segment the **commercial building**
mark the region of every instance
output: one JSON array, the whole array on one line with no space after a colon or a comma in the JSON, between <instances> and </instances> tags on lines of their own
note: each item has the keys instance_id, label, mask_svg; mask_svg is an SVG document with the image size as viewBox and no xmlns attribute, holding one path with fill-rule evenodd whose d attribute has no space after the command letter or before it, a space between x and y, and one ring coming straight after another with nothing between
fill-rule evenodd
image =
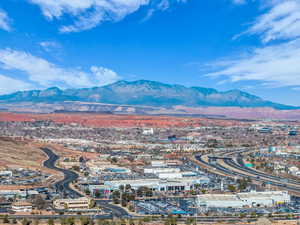
<instances>
[{"instance_id":1,"label":"commercial building","mask_svg":"<svg viewBox=\"0 0 300 225\"><path fill-rule=\"evenodd\" d=\"M151 161L151 166L154 167L166 167L167 165L165 161L163 160L155 160Z\"/></svg>"},{"instance_id":2,"label":"commercial building","mask_svg":"<svg viewBox=\"0 0 300 225\"><path fill-rule=\"evenodd\" d=\"M17 212L31 212L33 207L32 208L32 204L26 201L19 201L12 204L12 211Z\"/></svg>"},{"instance_id":3,"label":"commercial building","mask_svg":"<svg viewBox=\"0 0 300 225\"><path fill-rule=\"evenodd\" d=\"M228 194L229 195L219 194L206 194L204 195L199 195L197 198L197 203L199 207L208 207L206 208L215 207L222 207L226 208L228 207L237 208L241 208L245 206L246 206L242 200L237 197L239 196Z\"/></svg>"},{"instance_id":4,"label":"commercial building","mask_svg":"<svg viewBox=\"0 0 300 225\"><path fill-rule=\"evenodd\" d=\"M145 167L144 169L144 173L147 174L153 174L157 175L161 173L176 173L180 172L180 169L178 168L162 167Z\"/></svg>"},{"instance_id":5,"label":"commercial building","mask_svg":"<svg viewBox=\"0 0 300 225\"><path fill-rule=\"evenodd\" d=\"M84 198L70 199L58 199L53 202L54 207L57 209L67 209L72 210L85 209L89 209L91 200L88 198L82 197Z\"/></svg>"},{"instance_id":6,"label":"commercial building","mask_svg":"<svg viewBox=\"0 0 300 225\"><path fill-rule=\"evenodd\" d=\"M290 203L291 199L291 198L287 191L271 191L267 192L255 192L239 193L237 194L240 199L244 202L245 202L250 206L258 206L256 207L263 206L272 206L281 204L286 203Z\"/></svg>"},{"instance_id":7,"label":"commercial building","mask_svg":"<svg viewBox=\"0 0 300 225\"><path fill-rule=\"evenodd\" d=\"M0 171L0 176L4 176L11 177L13 174L13 172L9 170L4 170L6 171Z\"/></svg>"},{"instance_id":8,"label":"commercial building","mask_svg":"<svg viewBox=\"0 0 300 225\"><path fill-rule=\"evenodd\" d=\"M152 128L147 128L143 130L143 135L153 135L154 133L154 129Z\"/></svg>"},{"instance_id":9,"label":"commercial building","mask_svg":"<svg viewBox=\"0 0 300 225\"><path fill-rule=\"evenodd\" d=\"M31 196L34 196L39 194L38 191L34 190L0 190L0 197L2 197L6 199L12 198L12 199L14 198L25 199Z\"/></svg>"},{"instance_id":10,"label":"commercial building","mask_svg":"<svg viewBox=\"0 0 300 225\"><path fill-rule=\"evenodd\" d=\"M290 195L285 191L258 192L252 191L254 192L249 192L234 194L225 195L221 194L211 194L199 195L197 198L197 203L199 207L217 207L226 208L230 207L234 208L251 207L270 207L286 203L290 203L291 199Z\"/></svg>"},{"instance_id":11,"label":"commercial building","mask_svg":"<svg viewBox=\"0 0 300 225\"><path fill-rule=\"evenodd\" d=\"M110 188L112 190L114 190L119 189L120 185L125 185L123 186L130 185L133 189L137 189L140 187L147 187L153 190L158 191L169 191L173 192L180 191L189 191L194 189L197 184L206 184L210 182L209 178L205 176L200 176L202 177L183 177L179 179L175 178L161 179L147 179L127 180L123 180L105 181L104 184Z\"/></svg>"}]
</instances>

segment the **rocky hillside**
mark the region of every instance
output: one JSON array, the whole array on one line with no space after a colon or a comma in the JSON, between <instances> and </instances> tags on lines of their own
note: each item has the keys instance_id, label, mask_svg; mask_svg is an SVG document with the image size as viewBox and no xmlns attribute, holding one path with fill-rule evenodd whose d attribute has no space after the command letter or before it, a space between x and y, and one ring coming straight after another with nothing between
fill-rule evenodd
<instances>
[{"instance_id":1,"label":"rocky hillside","mask_svg":"<svg viewBox=\"0 0 300 225\"><path fill-rule=\"evenodd\" d=\"M68 101L95 102L98 103L128 105L139 105L161 107L185 106L192 107L207 107L211 106L222 107L270 107L276 109L297 109L297 107L279 104L264 100L262 98L237 90L232 90L224 92L220 92L215 89L199 87L187 87L180 85L171 85L158 82L144 80L134 81L135 82L120 81L106 86L80 89L72 89L62 90L55 87L44 90L38 90L18 92L11 94L0 96L0 103L18 103L23 102L42 103L50 103Z\"/></svg>"}]
</instances>

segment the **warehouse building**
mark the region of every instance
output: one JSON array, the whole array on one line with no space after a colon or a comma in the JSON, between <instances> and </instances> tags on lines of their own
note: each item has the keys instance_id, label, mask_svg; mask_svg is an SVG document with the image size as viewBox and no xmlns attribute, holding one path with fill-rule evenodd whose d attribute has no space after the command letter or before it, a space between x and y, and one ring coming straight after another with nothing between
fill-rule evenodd
<instances>
[{"instance_id":1,"label":"warehouse building","mask_svg":"<svg viewBox=\"0 0 300 225\"><path fill-rule=\"evenodd\" d=\"M291 198L287 191L271 191L267 192L255 192L239 193L237 194L240 199L244 202L251 206L257 206L257 207L261 206L265 206L270 207L276 205L287 203L290 203L291 199Z\"/></svg>"},{"instance_id":2,"label":"warehouse building","mask_svg":"<svg viewBox=\"0 0 300 225\"><path fill-rule=\"evenodd\" d=\"M285 191L280 191L258 192L253 191L249 192L234 194L225 195L221 194L211 194L199 195L197 198L197 203L199 207L208 207L206 208L213 207L227 208L229 207L233 208L252 207L270 207L286 203L290 203L291 199L290 195Z\"/></svg>"},{"instance_id":3,"label":"warehouse building","mask_svg":"<svg viewBox=\"0 0 300 225\"><path fill-rule=\"evenodd\" d=\"M241 208L245 206L246 206L242 200L237 197L239 196L228 194L229 195L221 194L206 194L204 195L199 195L197 198L197 203L199 207L216 208L214 207L228 208L226 207L237 208Z\"/></svg>"}]
</instances>

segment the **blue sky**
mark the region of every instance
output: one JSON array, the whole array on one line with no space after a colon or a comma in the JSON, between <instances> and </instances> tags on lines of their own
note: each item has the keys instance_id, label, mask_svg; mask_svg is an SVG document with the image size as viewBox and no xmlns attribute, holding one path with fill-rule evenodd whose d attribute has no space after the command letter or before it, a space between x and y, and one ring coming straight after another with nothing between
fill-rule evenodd
<instances>
[{"instance_id":1,"label":"blue sky","mask_svg":"<svg viewBox=\"0 0 300 225\"><path fill-rule=\"evenodd\" d=\"M18 90L39 89L55 86L63 88L79 88L105 85L121 79L128 80L146 79L189 86L201 86L215 88L219 90L240 89L273 101L300 106L299 96L300 90L300 0L294 0L1 0L0 5L0 93L10 93Z\"/></svg>"}]
</instances>

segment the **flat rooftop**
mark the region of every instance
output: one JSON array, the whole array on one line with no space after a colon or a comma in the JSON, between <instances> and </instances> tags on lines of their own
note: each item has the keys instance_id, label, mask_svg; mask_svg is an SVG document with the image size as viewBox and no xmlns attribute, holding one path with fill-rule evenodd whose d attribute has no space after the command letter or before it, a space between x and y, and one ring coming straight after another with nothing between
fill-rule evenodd
<instances>
[{"instance_id":1,"label":"flat rooftop","mask_svg":"<svg viewBox=\"0 0 300 225\"><path fill-rule=\"evenodd\" d=\"M199 195L198 198L200 201L241 201L236 195L232 195L218 194L206 194L204 195Z\"/></svg>"}]
</instances>

